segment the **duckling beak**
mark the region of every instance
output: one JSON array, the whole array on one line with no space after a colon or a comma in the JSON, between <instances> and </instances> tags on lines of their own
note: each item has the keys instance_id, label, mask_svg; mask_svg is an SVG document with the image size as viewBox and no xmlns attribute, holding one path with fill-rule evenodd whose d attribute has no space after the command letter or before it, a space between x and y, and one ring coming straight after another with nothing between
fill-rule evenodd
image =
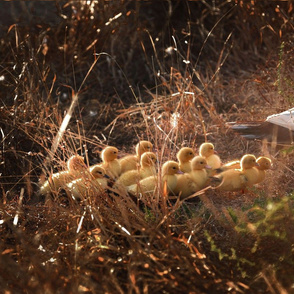
<instances>
[{"instance_id":1,"label":"duckling beak","mask_svg":"<svg viewBox=\"0 0 294 294\"><path fill-rule=\"evenodd\" d=\"M180 170L178 170L177 174L183 174L185 173Z\"/></svg>"},{"instance_id":2,"label":"duckling beak","mask_svg":"<svg viewBox=\"0 0 294 294\"><path fill-rule=\"evenodd\" d=\"M106 174L103 176L108 179L111 179L109 178L111 177Z\"/></svg>"},{"instance_id":3,"label":"duckling beak","mask_svg":"<svg viewBox=\"0 0 294 294\"><path fill-rule=\"evenodd\" d=\"M260 166L258 162L257 163L256 161L255 166L259 167Z\"/></svg>"},{"instance_id":4,"label":"duckling beak","mask_svg":"<svg viewBox=\"0 0 294 294\"><path fill-rule=\"evenodd\" d=\"M208 165L205 165L206 170L207 169L211 169L212 167Z\"/></svg>"}]
</instances>

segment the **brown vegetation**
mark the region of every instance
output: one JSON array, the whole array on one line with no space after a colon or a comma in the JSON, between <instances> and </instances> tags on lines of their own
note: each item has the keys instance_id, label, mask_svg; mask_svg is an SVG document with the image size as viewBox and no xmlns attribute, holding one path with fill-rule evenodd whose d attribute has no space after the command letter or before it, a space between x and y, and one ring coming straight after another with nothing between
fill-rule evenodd
<instances>
[{"instance_id":1,"label":"brown vegetation","mask_svg":"<svg viewBox=\"0 0 294 294\"><path fill-rule=\"evenodd\" d=\"M293 292L293 232L294 226L293 147L285 148L256 141L246 141L226 127L225 122L240 120L257 120L292 107L294 99L293 92L293 5L291 1L211 1L157 1L63 1L47 2L48 8L23 1L0 3L0 10L8 13L0 29L0 86L0 147L0 285L3 293L288 293ZM219 192L209 189L193 199L171 202L161 189L150 199L134 200L124 193L118 195L110 189L106 194L90 198L83 206L63 196L44 201L38 194L39 187L48 175L64 168L66 160L73 154L82 154L89 165L100 161L97 152L107 145L114 145L124 154L132 151L139 139L149 140L154 144L160 164L168 159L175 160L177 151L183 146L199 147L203 141L212 141L224 161L240 158L244 153L271 156L275 168L269 172L265 182L244 194ZM61 126L67 113L70 120L63 130ZM22 9L35 16L26 18Z\"/></svg>"}]
</instances>

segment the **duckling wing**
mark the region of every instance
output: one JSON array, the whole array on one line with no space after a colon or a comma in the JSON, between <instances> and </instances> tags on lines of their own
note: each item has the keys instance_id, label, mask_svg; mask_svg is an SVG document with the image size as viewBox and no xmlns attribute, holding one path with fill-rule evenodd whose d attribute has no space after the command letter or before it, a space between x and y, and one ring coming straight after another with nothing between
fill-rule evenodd
<instances>
[{"instance_id":1,"label":"duckling wing","mask_svg":"<svg viewBox=\"0 0 294 294\"><path fill-rule=\"evenodd\" d=\"M50 193L53 191L58 191L59 188L63 187L68 183L78 177L76 177L71 174L67 171L60 171L62 172L51 174L53 175L49 176L49 179L44 182L40 189L40 193L41 195L45 195Z\"/></svg>"},{"instance_id":2,"label":"duckling wing","mask_svg":"<svg viewBox=\"0 0 294 294\"><path fill-rule=\"evenodd\" d=\"M133 155L127 155L127 156L120 158L119 161L121 169L121 174L122 174L130 170L135 170L137 169L139 164L139 160L137 156Z\"/></svg>"},{"instance_id":3,"label":"duckling wing","mask_svg":"<svg viewBox=\"0 0 294 294\"><path fill-rule=\"evenodd\" d=\"M236 191L241 190L245 188L247 182L247 178L246 177L241 171L237 170L228 170L214 177L218 178L222 181L218 187L219 190L226 191Z\"/></svg>"},{"instance_id":4,"label":"duckling wing","mask_svg":"<svg viewBox=\"0 0 294 294\"><path fill-rule=\"evenodd\" d=\"M179 174L181 175L177 175L177 185L175 189L173 190L175 194L176 195L180 195L181 197L181 199L183 199L187 197L200 190L200 188L192 179L189 174Z\"/></svg>"},{"instance_id":5,"label":"duckling wing","mask_svg":"<svg viewBox=\"0 0 294 294\"><path fill-rule=\"evenodd\" d=\"M138 183L141 179L140 173L136 170L129 170L121 175L116 182L116 183L121 184L125 186L129 186Z\"/></svg>"},{"instance_id":6,"label":"duckling wing","mask_svg":"<svg viewBox=\"0 0 294 294\"><path fill-rule=\"evenodd\" d=\"M149 167L147 167L141 168L139 172L140 176L142 179L146 178L150 176L155 176L156 174L156 168L153 166Z\"/></svg>"},{"instance_id":7,"label":"duckling wing","mask_svg":"<svg viewBox=\"0 0 294 294\"><path fill-rule=\"evenodd\" d=\"M248 169L243 172L246 177L247 181L247 185L250 186L252 186L258 182L259 174L259 170L257 168L253 167L253 168Z\"/></svg>"},{"instance_id":8,"label":"duckling wing","mask_svg":"<svg viewBox=\"0 0 294 294\"><path fill-rule=\"evenodd\" d=\"M151 176L141 180L140 181L138 184L130 185L132 186L127 187L127 191L135 195L137 195L140 193L144 193L142 194L149 193L154 193L154 191L157 185L157 178L153 176Z\"/></svg>"},{"instance_id":9,"label":"duckling wing","mask_svg":"<svg viewBox=\"0 0 294 294\"><path fill-rule=\"evenodd\" d=\"M206 158L207 162L207 166L208 164L212 169L216 169L221 167L222 163L220 157L218 155L214 154Z\"/></svg>"}]
</instances>

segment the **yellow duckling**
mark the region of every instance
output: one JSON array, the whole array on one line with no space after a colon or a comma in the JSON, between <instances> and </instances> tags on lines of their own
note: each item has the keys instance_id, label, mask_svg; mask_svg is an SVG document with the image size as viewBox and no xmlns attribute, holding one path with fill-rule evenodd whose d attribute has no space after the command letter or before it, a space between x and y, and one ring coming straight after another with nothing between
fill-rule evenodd
<instances>
[{"instance_id":1,"label":"yellow duckling","mask_svg":"<svg viewBox=\"0 0 294 294\"><path fill-rule=\"evenodd\" d=\"M197 185L201 189L202 189L206 186L209 179L207 169L210 169L210 167L207 163L207 161L204 157L200 156L197 156L193 158L191 162L192 171L189 173L192 179Z\"/></svg>"},{"instance_id":2,"label":"yellow duckling","mask_svg":"<svg viewBox=\"0 0 294 294\"><path fill-rule=\"evenodd\" d=\"M129 186L127 186L127 191L132 194L135 195L139 195L140 193L144 194L148 194L152 195L157 187L157 182L158 184L157 177L155 176L150 176L148 177L143 179L138 182L138 184L134 184Z\"/></svg>"},{"instance_id":3,"label":"yellow duckling","mask_svg":"<svg viewBox=\"0 0 294 294\"><path fill-rule=\"evenodd\" d=\"M104 168L98 165L94 165L89 169L91 177L83 178L81 178L74 180L66 185L65 189L71 196L74 200L87 198L86 197L89 195L97 195L97 193L100 193L107 189L108 184L107 183L107 178L109 178L106 174Z\"/></svg>"},{"instance_id":4,"label":"yellow duckling","mask_svg":"<svg viewBox=\"0 0 294 294\"><path fill-rule=\"evenodd\" d=\"M169 195L171 194L175 195L174 191L177 185L177 178L176 174L180 172L179 165L177 162L173 161L166 161L162 166L162 178L163 188L166 184L167 192Z\"/></svg>"},{"instance_id":5,"label":"yellow duckling","mask_svg":"<svg viewBox=\"0 0 294 294\"><path fill-rule=\"evenodd\" d=\"M179 167L181 171L185 173L189 173L192 169L191 168L191 161L195 154L192 148L186 147L184 147L180 149L176 156L179 162Z\"/></svg>"},{"instance_id":6,"label":"yellow duckling","mask_svg":"<svg viewBox=\"0 0 294 294\"><path fill-rule=\"evenodd\" d=\"M125 173L127 171L131 170L135 170L137 169L140 162L141 157L143 153L147 152L151 152L153 148L153 144L151 142L142 140L144 141L140 141L136 146L136 155L128 155L119 159L120 164L121 168L121 173Z\"/></svg>"},{"instance_id":7,"label":"yellow duckling","mask_svg":"<svg viewBox=\"0 0 294 294\"><path fill-rule=\"evenodd\" d=\"M74 155L68 159L67 164L67 170L56 173L53 173L44 183L41 187L39 193L42 195L50 194L53 191L57 192L59 188L63 187L64 186L69 182L82 176L82 174L87 172L87 167L82 156Z\"/></svg>"},{"instance_id":8,"label":"yellow duckling","mask_svg":"<svg viewBox=\"0 0 294 294\"><path fill-rule=\"evenodd\" d=\"M228 191L233 191L244 190L246 187L251 186L255 183L255 180L258 176L258 170L253 167L258 166L255 156L251 154L247 154L242 157L240 162L241 168L239 169L229 169L213 177L214 179L218 179L221 183L218 188L219 190Z\"/></svg>"},{"instance_id":9,"label":"yellow duckling","mask_svg":"<svg viewBox=\"0 0 294 294\"><path fill-rule=\"evenodd\" d=\"M272 165L271 160L270 158L262 156L259 156L256 161L256 162L260 165L254 168L258 169L260 176L261 177L257 179L257 183L259 183L263 181L265 177L265 170L270 169ZM236 161L231 161L227 163L223 164L221 168L217 169L218 172L222 172L227 170L230 169L241 169L240 160L234 160Z\"/></svg>"},{"instance_id":10,"label":"yellow duckling","mask_svg":"<svg viewBox=\"0 0 294 294\"><path fill-rule=\"evenodd\" d=\"M202 189L194 182L189 173L183 173L185 174L181 174L177 175L177 183L176 188L172 191L174 191L175 195L180 195L181 199L183 199L187 197L200 190Z\"/></svg>"},{"instance_id":11,"label":"yellow duckling","mask_svg":"<svg viewBox=\"0 0 294 294\"><path fill-rule=\"evenodd\" d=\"M156 168L157 158L155 153L151 152L146 152L142 155L140 163L140 168L139 172L142 179L151 176L155 176L156 174Z\"/></svg>"},{"instance_id":12,"label":"yellow duckling","mask_svg":"<svg viewBox=\"0 0 294 294\"><path fill-rule=\"evenodd\" d=\"M118 178L121 173L121 167L119 161L117 160L118 154L118 150L116 147L110 146L108 146L102 150L101 157L103 162L104 163L100 164L105 170L108 175L115 179L116 178Z\"/></svg>"},{"instance_id":13,"label":"yellow duckling","mask_svg":"<svg viewBox=\"0 0 294 294\"><path fill-rule=\"evenodd\" d=\"M260 183L265 179L266 174L266 170L270 169L272 166L272 162L270 158L262 156L261 156L257 158L256 162L257 162L259 166L253 168L258 170L258 175L255 181L255 184Z\"/></svg>"},{"instance_id":14,"label":"yellow duckling","mask_svg":"<svg viewBox=\"0 0 294 294\"><path fill-rule=\"evenodd\" d=\"M175 189L177 182L177 178L175 174L179 172L179 166L177 162L173 161L167 161L162 165L162 169L161 173L162 177L162 182L163 186L166 185L167 190L168 194L173 193L173 189ZM158 185L158 181L156 176L151 176L141 180L138 184L130 185L132 186L127 187L128 192L137 195L140 193L147 194L153 194Z\"/></svg>"},{"instance_id":15,"label":"yellow duckling","mask_svg":"<svg viewBox=\"0 0 294 294\"><path fill-rule=\"evenodd\" d=\"M157 159L155 153L151 152L146 152L141 156L140 166L138 170L130 170L122 174L121 175L116 182L116 184L121 184L125 186L129 186L137 183L142 179L146 178L150 176L155 176L156 174L156 170L155 165L157 161Z\"/></svg>"},{"instance_id":16,"label":"yellow duckling","mask_svg":"<svg viewBox=\"0 0 294 294\"><path fill-rule=\"evenodd\" d=\"M222 163L220 158L216 153L215 155L214 145L211 143L202 143L199 150L199 155L205 158L207 162L207 163L211 168L212 170L220 168Z\"/></svg>"},{"instance_id":17,"label":"yellow duckling","mask_svg":"<svg viewBox=\"0 0 294 294\"><path fill-rule=\"evenodd\" d=\"M177 175L177 186L175 190L175 192L177 195L181 194L181 198L185 198L202 189L206 186L207 183L209 178L206 169L209 168L209 167L205 158L200 156L197 156L192 159L191 166L192 169L190 173L186 173L182 175Z\"/></svg>"}]
</instances>

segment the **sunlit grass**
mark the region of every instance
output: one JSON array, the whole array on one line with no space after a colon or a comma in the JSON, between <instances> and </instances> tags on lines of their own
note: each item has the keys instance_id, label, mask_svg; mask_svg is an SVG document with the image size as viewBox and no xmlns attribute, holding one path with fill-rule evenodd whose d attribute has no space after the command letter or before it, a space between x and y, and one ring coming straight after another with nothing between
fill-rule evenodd
<instances>
[{"instance_id":1,"label":"sunlit grass","mask_svg":"<svg viewBox=\"0 0 294 294\"><path fill-rule=\"evenodd\" d=\"M68 158L74 154L83 155L88 166L100 161L99 153L106 145L116 145L122 154L132 152L134 144L140 139L147 139L153 142L158 158L158 171L165 160L174 159L181 146L192 146L195 150L203 141L213 141L224 160L235 159L249 151L257 155L272 151L258 142L247 142L226 129L225 122L231 119L259 119L280 107L290 107L292 91L291 72L293 50L290 42L280 43L282 35L291 32L291 7L283 1L278 1L281 9L268 10L256 1L246 2L216 1L214 6L207 2L188 1L183 4L165 1L156 5L148 1L74 1L62 7L62 22L54 28L43 24L26 28L16 25L10 27L0 43L1 55L0 82L3 87L0 112L0 194L0 283L2 291L9 293L27 292L38 293L79 292L84 293L228 293L252 293L258 291L273 293L291 292L294 277L292 252L293 236L293 148L271 153L276 167L268 173L265 182L243 194L217 192L211 187L188 200L168 199L165 187L159 182L155 195L142 195L142 199L134 199L124 191L119 191L111 187L104 193L90 195L81 204L61 193L45 199L37 195L40 184L53 173L64 169Z\"/></svg>"}]
</instances>

